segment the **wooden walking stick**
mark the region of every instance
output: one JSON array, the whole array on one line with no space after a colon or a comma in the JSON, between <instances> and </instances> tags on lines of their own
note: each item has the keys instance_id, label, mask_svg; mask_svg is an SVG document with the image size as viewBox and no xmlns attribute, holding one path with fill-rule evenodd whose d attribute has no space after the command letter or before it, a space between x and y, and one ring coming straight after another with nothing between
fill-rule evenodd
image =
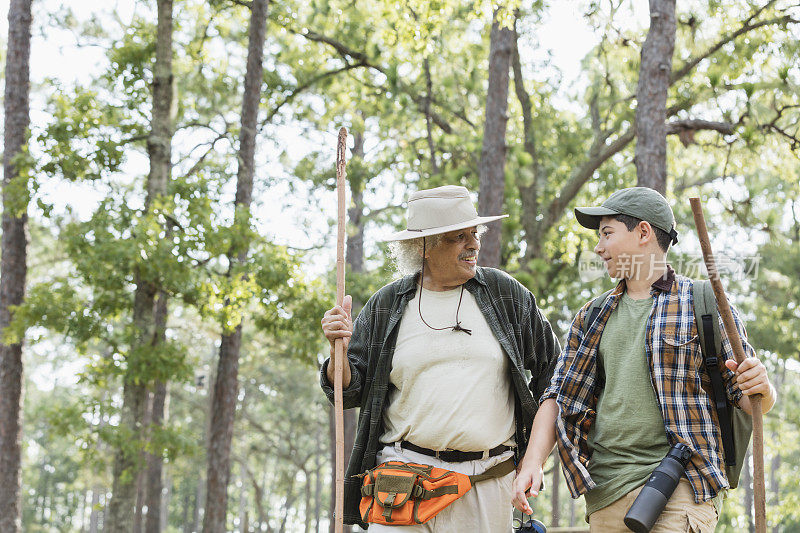
<instances>
[{"instance_id":1,"label":"wooden walking stick","mask_svg":"<svg viewBox=\"0 0 800 533\"><path fill-rule=\"evenodd\" d=\"M710 243L701 203L699 198L693 197L690 202L703 255L717 304L718 310L723 321L724 329L733 349L734 355L737 363L741 364L746 357L742 344L728 301L721 283ZM753 431L753 471L755 522L755 529L757 533L766 533L766 511L764 465L763 421L762 406L762 398L760 394L748 396L752 407Z\"/></svg>"},{"instance_id":2,"label":"wooden walking stick","mask_svg":"<svg viewBox=\"0 0 800 533\"><path fill-rule=\"evenodd\" d=\"M344 477L344 433L343 410L343 361L345 357L343 339L337 338L334 344L334 398L335 420L335 507L334 511L335 525L335 533L342 533L343 529ZM345 211L346 193L345 186L346 164L345 157L347 134L347 128L341 127L338 135L336 169L337 179L337 201L338 205L337 230L337 282L336 305L342 306L345 292L345 261L344 257L345 243Z\"/></svg>"}]
</instances>

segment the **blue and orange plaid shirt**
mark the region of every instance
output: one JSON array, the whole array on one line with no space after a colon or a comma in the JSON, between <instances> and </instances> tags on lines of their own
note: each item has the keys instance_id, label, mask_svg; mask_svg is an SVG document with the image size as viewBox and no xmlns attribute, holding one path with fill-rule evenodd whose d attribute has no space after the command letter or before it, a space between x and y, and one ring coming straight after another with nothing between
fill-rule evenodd
<instances>
[{"instance_id":1,"label":"blue and orange plaid shirt","mask_svg":"<svg viewBox=\"0 0 800 533\"><path fill-rule=\"evenodd\" d=\"M729 486L725 472L720 433L716 412L707 391L711 389L708 374L704 370L693 307L692 280L675 274L669 267L667 274L652 285L653 307L647 322L645 349L652 381L670 445L679 442L689 445L694 453L685 473L694 489L696 502L709 500ZM584 336L584 323L592 301L583 306L572 323L565 347L558 360L550 385L543 394L542 399L555 398L560 409L557 425L558 448L568 486L574 499L596 487L589 473L589 463L592 451L589 445L589 430L595 420L598 393L597 352L604 327L625 289L624 279L609 295L595 320ZM735 384L735 373L724 367L724 361L734 356L728 338L723 334L720 367L729 400L737 406L742 394ZM734 317L747 357L754 356L754 351L747 341L746 332L737 312L733 310Z\"/></svg>"}]
</instances>

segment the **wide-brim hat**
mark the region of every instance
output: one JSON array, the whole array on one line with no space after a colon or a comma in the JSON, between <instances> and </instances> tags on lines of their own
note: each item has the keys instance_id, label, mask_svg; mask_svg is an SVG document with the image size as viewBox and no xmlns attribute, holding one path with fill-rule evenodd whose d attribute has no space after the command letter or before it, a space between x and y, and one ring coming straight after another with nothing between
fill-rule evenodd
<instances>
[{"instance_id":1,"label":"wide-brim hat","mask_svg":"<svg viewBox=\"0 0 800 533\"><path fill-rule=\"evenodd\" d=\"M395 233L384 239L384 241L397 241L429 236L488 223L509 216L507 215L479 216L466 188L461 186L448 185L430 189L417 191L412 194L408 201L408 216L407 229Z\"/></svg>"}]
</instances>

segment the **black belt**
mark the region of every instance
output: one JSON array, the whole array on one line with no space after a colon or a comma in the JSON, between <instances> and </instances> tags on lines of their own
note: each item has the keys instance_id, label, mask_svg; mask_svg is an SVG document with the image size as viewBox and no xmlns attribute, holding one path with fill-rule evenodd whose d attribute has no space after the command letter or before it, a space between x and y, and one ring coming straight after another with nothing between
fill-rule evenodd
<instances>
[{"instance_id":1,"label":"black belt","mask_svg":"<svg viewBox=\"0 0 800 533\"><path fill-rule=\"evenodd\" d=\"M481 459L484 458L484 452L480 451L472 451L468 452L456 450L450 450L438 451L418 446L406 441L400 441L401 448L413 451L418 453L436 458L446 462L461 462ZM500 445L488 451L488 457L494 457L500 455L505 452L514 449L510 446Z\"/></svg>"}]
</instances>

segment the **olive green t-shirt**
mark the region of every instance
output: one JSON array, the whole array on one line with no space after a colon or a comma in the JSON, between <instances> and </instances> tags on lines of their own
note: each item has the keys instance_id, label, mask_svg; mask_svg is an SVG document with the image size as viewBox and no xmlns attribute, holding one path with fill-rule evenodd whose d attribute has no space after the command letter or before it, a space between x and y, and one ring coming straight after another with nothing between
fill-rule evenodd
<instances>
[{"instance_id":1,"label":"olive green t-shirt","mask_svg":"<svg viewBox=\"0 0 800 533\"><path fill-rule=\"evenodd\" d=\"M589 432L589 445L593 451L588 467L592 479L598 486L586 494L586 516L607 506L644 483L670 449L662 416L655 394L645 350L646 326L653 304L652 298L634 300L624 293L617 307L610 316L603 331L598 352L598 363L604 368L605 385L598 397L596 420Z\"/></svg>"}]
</instances>

